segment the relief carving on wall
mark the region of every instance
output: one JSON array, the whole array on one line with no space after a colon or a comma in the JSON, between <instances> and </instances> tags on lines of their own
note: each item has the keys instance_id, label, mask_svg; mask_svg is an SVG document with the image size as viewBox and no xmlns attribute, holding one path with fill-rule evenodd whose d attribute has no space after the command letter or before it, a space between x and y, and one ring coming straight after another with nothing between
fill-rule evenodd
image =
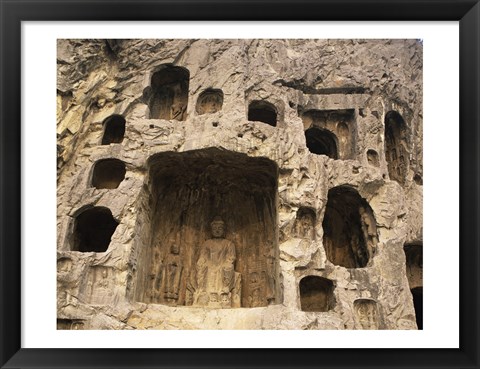
<instances>
[{"instance_id":1,"label":"relief carving on wall","mask_svg":"<svg viewBox=\"0 0 480 369\"><path fill-rule=\"evenodd\" d=\"M221 308L240 307L241 295L240 287L241 285L241 274L235 271L234 266L236 255L235 246L232 241L225 239L225 226L224 222L220 217L216 217L211 223L211 228L212 238L205 241L200 250L200 254L195 264L187 290L191 296L187 299L195 306L205 306L215 308Z\"/></svg>"}]
</instances>

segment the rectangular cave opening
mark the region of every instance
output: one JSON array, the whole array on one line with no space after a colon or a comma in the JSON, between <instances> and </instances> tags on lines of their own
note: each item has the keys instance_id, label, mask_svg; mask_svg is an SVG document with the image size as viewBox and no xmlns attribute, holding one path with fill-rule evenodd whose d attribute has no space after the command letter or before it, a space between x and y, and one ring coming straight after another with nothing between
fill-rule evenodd
<instances>
[{"instance_id":1,"label":"rectangular cave opening","mask_svg":"<svg viewBox=\"0 0 480 369\"><path fill-rule=\"evenodd\" d=\"M135 285L133 294L136 301L176 306L195 306L211 308L260 307L281 302L278 259L277 199L278 168L274 162L265 158L252 158L247 155L214 148L180 153L168 152L157 154L150 158L148 177L144 192L144 221L137 223L138 232L144 232L143 237L138 236Z\"/></svg>"},{"instance_id":2,"label":"rectangular cave opening","mask_svg":"<svg viewBox=\"0 0 480 369\"><path fill-rule=\"evenodd\" d=\"M298 112L303 122L306 138L306 142L310 152L320 155L326 155L334 159L353 159L355 156L357 129L354 109L328 110L321 110L313 109Z\"/></svg>"}]
</instances>

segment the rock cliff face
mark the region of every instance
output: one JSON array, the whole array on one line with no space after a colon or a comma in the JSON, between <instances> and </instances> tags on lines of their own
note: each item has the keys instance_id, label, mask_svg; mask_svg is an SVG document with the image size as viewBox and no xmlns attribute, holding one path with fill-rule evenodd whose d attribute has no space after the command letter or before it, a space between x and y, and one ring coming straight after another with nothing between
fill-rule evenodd
<instances>
[{"instance_id":1,"label":"rock cliff face","mask_svg":"<svg viewBox=\"0 0 480 369\"><path fill-rule=\"evenodd\" d=\"M58 329L416 329L422 326L422 44L415 40L58 40L57 110L58 192L57 299Z\"/></svg>"}]
</instances>

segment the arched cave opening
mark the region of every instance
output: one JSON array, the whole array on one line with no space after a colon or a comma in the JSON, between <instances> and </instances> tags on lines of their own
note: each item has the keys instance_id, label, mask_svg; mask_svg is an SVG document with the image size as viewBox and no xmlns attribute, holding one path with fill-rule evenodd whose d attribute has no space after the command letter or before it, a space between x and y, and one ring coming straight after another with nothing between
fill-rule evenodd
<instances>
[{"instance_id":1,"label":"arched cave opening","mask_svg":"<svg viewBox=\"0 0 480 369\"><path fill-rule=\"evenodd\" d=\"M159 119L183 121L186 119L186 113L188 101L190 72L186 68L168 65L163 65L160 70L154 73L151 79L151 86L152 92L149 103L150 113L150 119Z\"/></svg>"},{"instance_id":2,"label":"arched cave opening","mask_svg":"<svg viewBox=\"0 0 480 369\"><path fill-rule=\"evenodd\" d=\"M323 241L327 258L331 263L348 268L365 268L372 258L378 242L376 223L373 212L366 200L361 197L355 189L347 186L339 186L329 190L326 208L323 223L324 236Z\"/></svg>"},{"instance_id":3,"label":"arched cave opening","mask_svg":"<svg viewBox=\"0 0 480 369\"><path fill-rule=\"evenodd\" d=\"M408 172L409 162L408 146L406 137L407 133L407 128L404 120L398 112L390 111L385 115L385 152L389 175L391 179L396 181L401 184L404 184Z\"/></svg>"},{"instance_id":4,"label":"arched cave opening","mask_svg":"<svg viewBox=\"0 0 480 369\"><path fill-rule=\"evenodd\" d=\"M267 101L262 101L256 100L249 103L248 114L248 121L259 121L270 125L275 127L277 124L277 110L275 106Z\"/></svg>"},{"instance_id":5,"label":"arched cave opening","mask_svg":"<svg viewBox=\"0 0 480 369\"><path fill-rule=\"evenodd\" d=\"M197 100L196 109L197 114L199 115L216 113L222 109L224 96L222 90L218 89L207 89L200 94Z\"/></svg>"},{"instance_id":6,"label":"arched cave opening","mask_svg":"<svg viewBox=\"0 0 480 369\"><path fill-rule=\"evenodd\" d=\"M103 252L107 251L112 236L118 224L118 222L114 219L110 210L104 207L94 207L85 210L75 217L75 221L72 251L89 252Z\"/></svg>"},{"instance_id":7,"label":"arched cave opening","mask_svg":"<svg viewBox=\"0 0 480 369\"><path fill-rule=\"evenodd\" d=\"M148 179L145 188L143 205L138 211L142 220L135 246L139 261L132 293L133 298L138 301L176 306L200 306L210 308L258 307L281 302L281 293L279 280L277 226L277 194L278 168L274 162L265 158L253 158L246 155L215 148L180 153L174 152L158 153L148 160Z\"/></svg>"},{"instance_id":8,"label":"arched cave opening","mask_svg":"<svg viewBox=\"0 0 480 369\"><path fill-rule=\"evenodd\" d=\"M123 161L116 159L104 159L96 162L93 169L92 180L92 186L98 189L113 189L118 188L119 184L125 179L126 169L125 164Z\"/></svg>"},{"instance_id":9,"label":"arched cave opening","mask_svg":"<svg viewBox=\"0 0 480 369\"><path fill-rule=\"evenodd\" d=\"M406 273L410 289L412 293L417 325L419 329L423 329L423 248L421 242L417 242L415 243L409 243L404 245L404 250L406 258Z\"/></svg>"},{"instance_id":10,"label":"arched cave opening","mask_svg":"<svg viewBox=\"0 0 480 369\"><path fill-rule=\"evenodd\" d=\"M357 328L362 329L371 330L375 330L379 328L379 316L377 304L374 300L368 299L358 299L354 301L354 307L355 317Z\"/></svg>"},{"instance_id":11,"label":"arched cave opening","mask_svg":"<svg viewBox=\"0 0 480 369\"><path fill-rule=\"evenodd\" d=\"M102 140L102 145L108 145L114 143L122 143L125 133L125 128L126 122L123 116L119 115L112 115L104 120L103 124L104 128L104 132Z\"/></svg>"},{"instance_id":12,"label":"arched cave opening","mask_svg":"<svg viewBox=\"0 0 480 369\"><path fill-rule=\"evenodd\" d=\"M314 276L306 276L300 280L299 288L300 290L300 294L301 310L309 312L326 312L334 308L335 304L335 300L333 292L334 288L333 281L322 277Z\"/></svg>"},{"instance_id":13,"label":"arched cave opening","mask_svg":"<svg viewBox=\"0 0 480 369\"><path fill-rule=\"evenodd\" d=\"M305 130L306 144L308 149L312 153L319 155L325 155L333 159L338 159L337 141L335 136L331 131L326 130L313 127Z\"/></svg>"},{"instance_id":14,"label":"arched cave opening","mask_svg":"<svg viewBox=\"0 0 480 369\"><path fill-rule=\"evenodd\" d=\"M356 134L355 109L324 110L310 109L299 113L303 123L308 147L312 153L328 156L335 159L353 159L355 156Z\"/></svg>"},{"instance_id":15,"label":"arched cave opening","mask_svg":"<svg viewBox=\"0 0 480 369\"><path fill-rule=\"evenodd\" d=\"M414 307L417 326L419 330L423 330L423 287L416 287L411 290L412 295L413 299L413 303Z\"/></svg>"},{"instance_id":16,"label":"arched cave opening","mask_svg":"<svg viewBox=\"0 0 480 369\"><path fill-rule=\"evenodd\" d=\"M314 240L316 232L315 233L316 217L316 213L310 208L302 207L298 209L293 229L293 235L297 237L310 240Z\"/></svg>"},{"instance_id":17,"label":"arched cave opening","mask_svg":"<svg viewBox=\"0 0 480 369\"><path fill-rule=\"evenodd\" d=\"M367 149L367 158L368 164L372 166L379 167L380 165L379 157L378 153L374 150L373 149L369 149L368 151Z\"/></svg>"}]
</instances>

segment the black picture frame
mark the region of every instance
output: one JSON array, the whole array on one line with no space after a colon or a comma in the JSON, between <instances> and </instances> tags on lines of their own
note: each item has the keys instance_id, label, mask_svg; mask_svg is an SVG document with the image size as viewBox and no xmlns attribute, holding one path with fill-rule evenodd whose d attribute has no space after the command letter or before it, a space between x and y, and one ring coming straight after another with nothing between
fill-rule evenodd
<instances>
[{"instance_id":1,"label":"black picture frame","mask_svg":"<svg viewBox=\"0 0 480 369\"><path fill-rule=\"evenodd\" d=\"M1 47L0 198L0 273L1 277L0 306L0 364L2 368L193 368L201 367L224 368L301 368L305 367L332 368L435 368L479 368L479 235L478 226L479 192L480 28L480 5L478 0L330 0L326 1L316 0L261 0L257 1L241 0L222 1L206 0L106 1L0 0L1 28ZM21 349L21 217L21 45L21 21L67 21L86 20L93 21L130 20L142 21L155 20L296 20L380 20L387 21L410 20L437 21L442 20L459 21L460 27L460 304L460 349L187 349Z\"/></svg>"}]
</instances>

